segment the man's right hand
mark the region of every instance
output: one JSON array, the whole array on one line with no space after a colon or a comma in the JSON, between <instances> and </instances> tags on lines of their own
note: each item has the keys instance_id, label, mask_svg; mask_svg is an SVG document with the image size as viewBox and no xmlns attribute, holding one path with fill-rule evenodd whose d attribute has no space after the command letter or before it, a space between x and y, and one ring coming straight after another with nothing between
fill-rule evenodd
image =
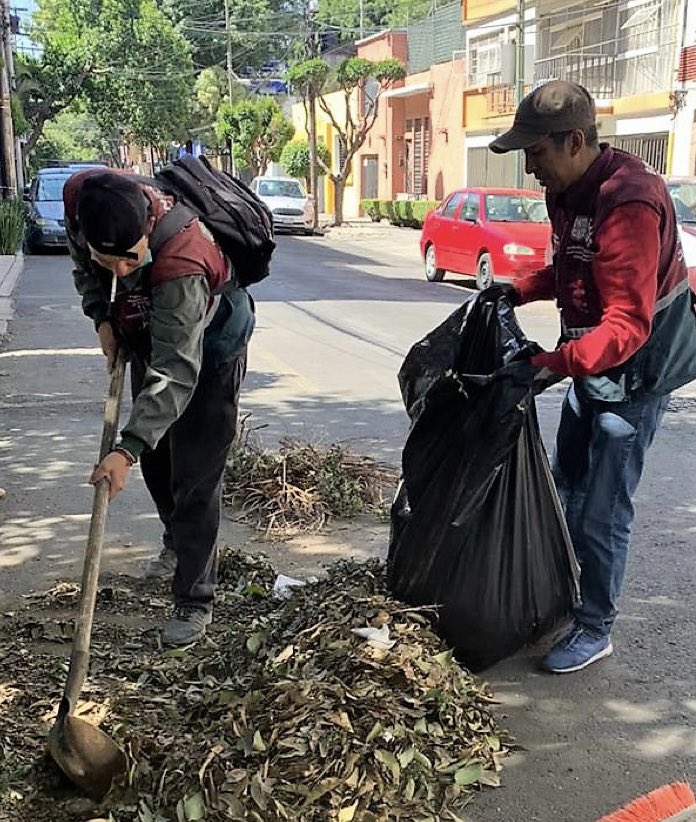
<instances>
[{"instance_id":1,"label":"man's right hand","mask_svg":"<svg viewBox=\"0 0 696 822\"><path fill-rule=\"evenodd\" d=\"M98 334L102 351L107 359L107 370L110 374L114 367L116 361L118 350L118 342L114 334L113 327L109 321L103 321L98 328Z\"/></svg>"},{"instance_id":2,"label":"man's right hand","mask_svg":"<svg viewBox=\"0 0 696 822\"><path fill-rule=\"evenodd\" d=\"M479 292L482 300L489 302L494 302L502 297L506 298L512 306L519 306L521 303L521 294L515 287L510 284L504 283L497 283Z\"/></svg>"}]
</instances>

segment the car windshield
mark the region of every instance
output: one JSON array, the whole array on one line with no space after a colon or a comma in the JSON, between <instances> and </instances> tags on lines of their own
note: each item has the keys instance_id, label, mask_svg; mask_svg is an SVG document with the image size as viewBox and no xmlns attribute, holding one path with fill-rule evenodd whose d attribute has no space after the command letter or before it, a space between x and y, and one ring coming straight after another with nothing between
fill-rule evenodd
<instances>
[{"instance_id":1,"label":"car windshield","mask_svg":"<svg viewBox=\"0 0 696 822\"><path fill-rule=\"evenodd\" d=\"M60 176L44 177L40 175L37 190L37 201L60 201L62 198L63 189L66 181L69 175L62 175Z\"/></svg>"},{"instance_id":2,"label":"car windshield","mask_svg":"<svg viewBox=\"0 0 696 822\"><path fill-rule=\"evenodd\" d=\"M285 180L261 180L258 184L258 193L260 196L273 197L285 197L301 199L305 196L301 186L298 182Z\"/></svg>"},{"instance_id":3,"label":"car windshield","mask_svg":"<svg viewBox=\"0 0 696 822\"><path fill-rule=\"evenodd\" d=\"M523 222L544 223L548 222L548 216L544 199L525 196L504 194L486 194L485 199L486 213L488 221L503 222Z\"/></svg>"},{"instance_id":4,"label":"car windshield","mask_svg":"<svg viewBox=\"0 0 696 822\"><path fill-rule=\"evenodd\" d=\"M674 203L676 213L678 221L686 223L696 223L696 183L684 183L680 182L668 184L668 189Z\"/></svg>"}]
</instances>

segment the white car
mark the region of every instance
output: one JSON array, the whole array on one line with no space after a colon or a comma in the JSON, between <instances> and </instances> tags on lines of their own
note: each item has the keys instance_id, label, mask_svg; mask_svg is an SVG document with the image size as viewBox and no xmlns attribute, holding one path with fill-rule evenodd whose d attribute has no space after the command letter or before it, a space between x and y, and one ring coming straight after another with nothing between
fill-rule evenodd
<instances>
[{"instance_id":1,"label":"white car","mask_svg":"<svg viewBox=\"0 0 696 822\"><path fill-rule=\"evenodd\" d=\"M689 280L692 290L696 291L696 178L668 178L666 182L670 194L674 203L678 222L678 228L686 265L689 273Z\"/></svg>"},{"instance_id":2,"label":"white car","mask_svg":"<svg viewBox=\"0 0 696 822\"><path fill-rule=\"evenodd\" d=\"M314 199L306 193L301 183L296 179L284 177L256 177L251 184L251 188L272 212L275 231L301 231L308 235L313 233L314 217Z\"/></svg>"}]
</instances>

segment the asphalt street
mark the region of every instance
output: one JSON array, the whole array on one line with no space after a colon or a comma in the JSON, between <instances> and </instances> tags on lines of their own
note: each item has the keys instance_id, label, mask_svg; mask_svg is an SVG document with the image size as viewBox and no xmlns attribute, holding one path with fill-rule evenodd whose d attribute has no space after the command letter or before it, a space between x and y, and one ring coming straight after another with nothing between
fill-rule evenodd
<instances>
[{"instance_id":1,"label":"asphalt street","mask_svg":"<svg viewBox=\"0 0 696 822\"><path fill-rule=\"evenodd\" d=\"M689 385L673 398L636 499L637 516L622 612L614 634L615 656L574 676L550 677L536 670L542 646L501 664L487 673L506 722L522 748L505 765L502 788L475 797L469 820L591 822L635 797L669 781L690 778L696 786L696 558L696 491L692 469L696 447L696 390ZM268 445L287 433L313 440L348 442L352 448L397 464L408 426L395 375L408 348L455 309L467 294L465 282L426 283L417 254L417 234L408 230L367 229L323 238L281 238L271 278L253 289L259 323L252 343L242 408ZM73 290L66 256L29 257L15 293L16 313L0 355L0 484L8 493L0 503L0 604L4 607L27 591L78 575L91 503L91 489L84 483L97 452L106 375L93 328L82 315ZM106 568L129 572L157 547L158 524L136 472L110 514ZM345 529L310 545L311 564L338 554L386 553L384 528L371 531L369 544ZM552 347L557 325L552 304L524 307L518 314L529 337ZM539 410L545 441L550 449L563 391L558 386L540 397ZM245 537L236 523L226 523L223 538L243 543Z\"/></svg>"}]
</instances>

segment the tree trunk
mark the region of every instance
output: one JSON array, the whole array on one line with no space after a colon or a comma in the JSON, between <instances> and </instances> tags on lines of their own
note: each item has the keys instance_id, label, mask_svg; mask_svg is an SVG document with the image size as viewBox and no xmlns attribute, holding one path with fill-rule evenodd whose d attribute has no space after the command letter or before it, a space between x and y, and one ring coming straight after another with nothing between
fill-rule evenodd
<instances>
[{"instance_id":1,"label":"tree trunk","mask_svg":"<svg viewBox=\"0 0 696 822\"><path fill-rule=\"evenodd\" d=\"M334 178L334 225L339 226L343 224L343 204L345 184L345 180L341 178L337 180Z\"/></svg>"},{"instance_id":2,"label":"tree trunk","mask_svg":"<svg viewBox=\"0 0 696 822\"><path fill-rule=\"evenodd\" d=\"M27 156L32 152L41 136L43 132L44 125L48 119L48 116L45 117L41 116L31 132L25 144L25 152Z\"/></svg>"},{"instance_id":3,"label":"tree trunk","mask_svg":"<svg viewBox=\"0 0 696 822\"><path fill-rule=\"evenodd\" d=\"M310 89L310 94L308 103L309 127L308 137L309 159L310 191L315 200L315 205L313 219L313 229L316 233L319 223L319 205L317 196L318 182L317 153L317 135L316 112L316 97L313 85Z\"/></svg>"}]
</instances>

